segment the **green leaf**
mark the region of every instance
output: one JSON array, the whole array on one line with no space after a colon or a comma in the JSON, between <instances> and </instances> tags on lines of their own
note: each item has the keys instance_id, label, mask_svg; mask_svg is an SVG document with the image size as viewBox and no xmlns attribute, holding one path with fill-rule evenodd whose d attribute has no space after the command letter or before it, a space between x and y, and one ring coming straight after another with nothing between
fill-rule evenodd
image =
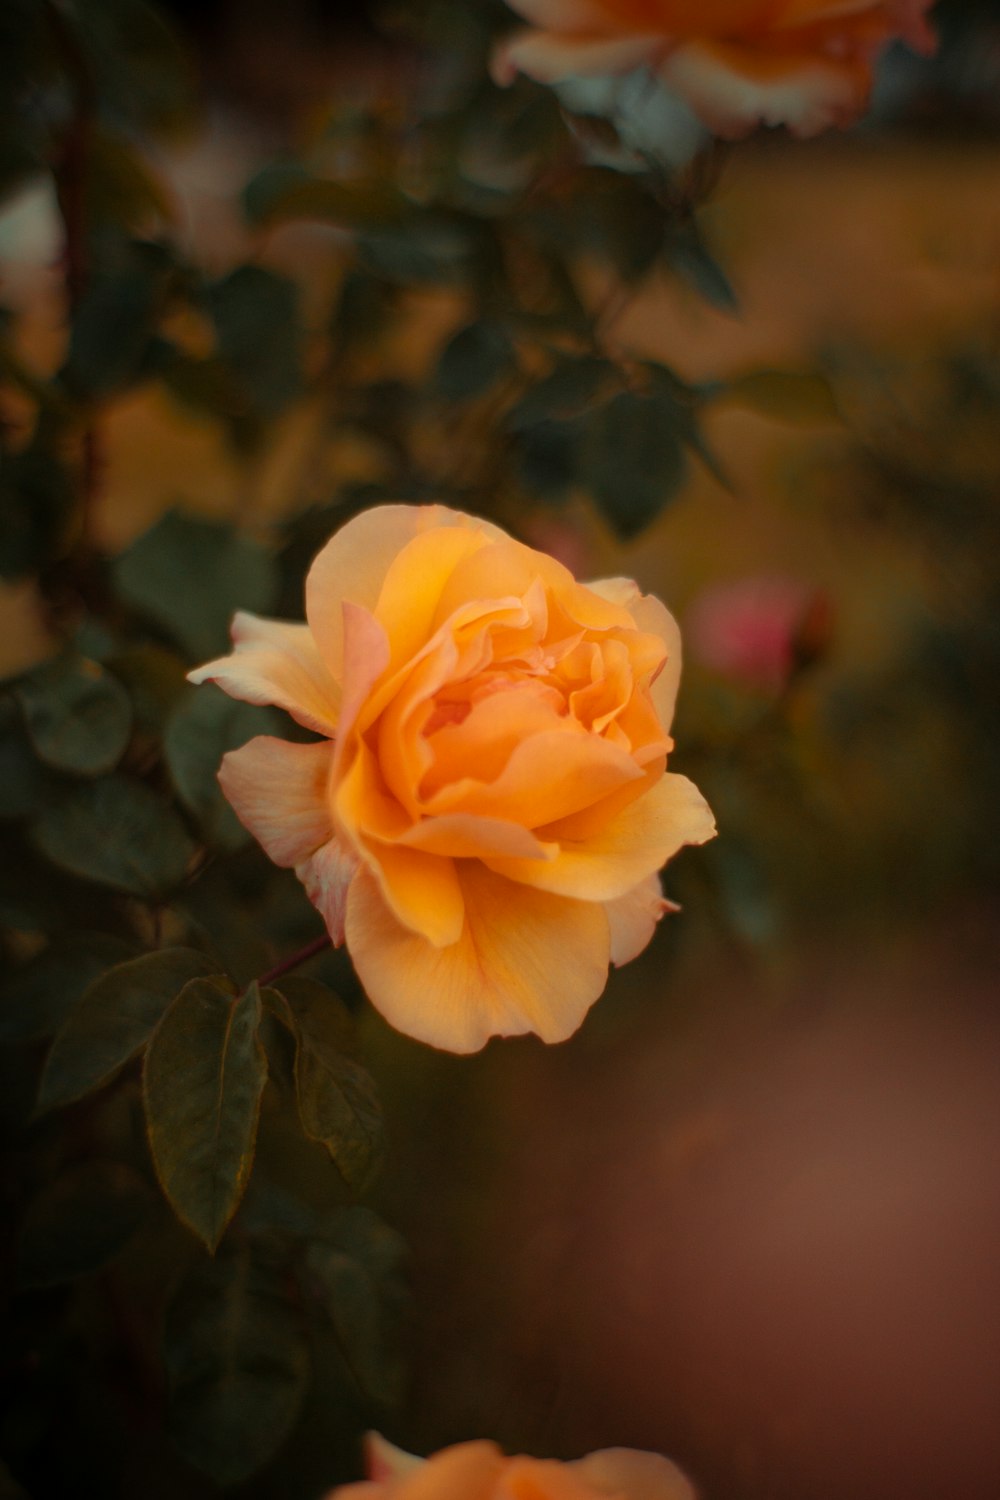
<instances>
[{"instance_id":1,"label":"green leaf","mask_svg":"<svg viewBox=\"0 0 1000 1500\"><path fill-rule=\"evenodd\" d=\"M69 351L61 376L71 392L92 399L107 398L137 381L144 373L144 362L153 341L166 290L169 266L160 246L135 241L115 257L119 264L102 263L90 278L72 321Z\"/></svg>"},{"instance_id":2,"label":"green leaf","mask_svg":"<svg viewBox=\"0 0 1000 1500\"><path fill-rule=\"evenodd\" d=\"M683 447L685 426L674 402L660 393L620 392L592 416L581 459L580 478L592 492L600 508L618 534L624 538L632 537L646 527L673 497L687 473Z\"/></svg>"},{"instance_id":3,"label":"green leaf","mask_svg":"<svg viewBox=\"0 0 1000 1500\"><path fill-rule=\"evenodd\" d=\"M171 710L179 698L187 689L184 663L167 649L154 645L143 645L122 652L111 657L108 664L118 679L125 685L131 701L136 728L145 734L160 735Z\"/></svg>"},{"instance_id":4,"label":"green leaf","mask_svg":"<svg viewBox=\"0 0 1000 1500\"><path fill-rule=\"evenodd\" d=\"M263 1087L266 1081L266 1058L258 1033L261 1014L260 990L254 982L240 998L227 980L197 978L186 984L163 1016L147 1049L144 1072L144 1094L149 1139L159 1180L177 1214L213 1252L242 1198L251 1170Z\"/></svg>"},{"instance_id":5,"label":"green leaf","mask_svg":"<svg viewBox=\"0 0 1000 1500\"><path fill-rule=\"evenodd\" d=\"M45 807L30 828L36 847L56 865L72 874L148 900L160 899L181 884L197 849L174 810L146 785L116 773L97 781L76 786L59 800Z\"/></svg>"},{"instance_id":6,"label":"green leaf","mask_svg":"<svg viewBox=\"0 0 1000 1500\"><path fill-rule=\"evenodd\" d=\"M715 399L746 407L782 422L810 424L842 421L833 391L827 379L816 371L792 371L762 370L749 373L718 386Z\"/></svg>"},{"instance_id":7,"label":"green leaf","mask_svg":"<svg viewBox=\"0 0 1000 1500\"><path fill-rule=\"evenodd\" d=\"M344 183L318 177L297 162L276 162L268 165L253 178L243 191L244 212L253 225L268 226L294 219L310 219L356 228L398 222L407 211L407 202L394 188L377 181Z\"/></svg>"},{"instance_id":8,"label":"green leaf","mask_svg":"<svg viewBox=\"0 0 1000 1500\"><path fill-rule=\"evenodd\" d=\"M432 208L410 211L402 222L365 230L359 237L359 250L362 263L375 273L402 284L453 284L467 279L475 262L475 238L473 226L461 217Z\"/></svg>"},{"instance_id":9,"label":"green leaf","mask_svg":"<svg viewBox=\"0 0 1000 1500\"><path fill-rule=\"evenodd\" d=\"M194 71L186 54L160 9L142 0L78 0L73 8L64 8L78 38L102 113L114 120L148 131L172 131L189 123L193 102Z\"/></svg>"},{"instance_id":10,"label":"green leaf","mask_svg":"<svg viewBox=\"0 0 1000 1500\"><path fill-rule=\"evenodd\" d=\"M0 577L14 579L36 570L49 561L58 544L62 522L72 506L73 491L69 476L54 448L55 437L41 430L30 447L13 455L0 448Z\"/></svg>"},{"instance_id":11,"label":"green leaf","mask_svg":"<svg viewBox=\"0 0 1000 1500\"><path fill-rule=\"evenodd\" d=\"M323 1144L348 1184L358 1190L369 1181L379 1167L384 1149L384 1129L381 1107L372 1076L349 1055L353 1037L353 1026L349 1013L335 994L319 982L304 978L289 978L274 986L284 998L293 1021L297 1044L295 1072L298 1103L303 1130L309 1138Z\"/></svg>"},{"instance_id":12,"label":"green leaf","mask_svg":"<svg viewBox=\"0 0 1000 1500\"><path fill-rule=\"evenodd\" d=\"M46 1063L39 1090L38 1112L64 1106L108 1082L146 1044L169 1005L190 980L217 973L217 963L193 949L170 948L143 955L120 964L99 976L87 987L56 1036Z\"/></svg>"},{"instance_id":13,"label":"green leaf","mask_svg":"<svg viewBox=\"0 0 1000 1500\"><path fill-rule=\"evenodd\" d=\"M739 300L727 276L708 249L694 220L688 220L670 230L664 248L664 256L669 267L712 305L722 311L734 314L739 312Z\"/></svg>"},{"instance_id":14,"label":"green leaf","mask_svg":"<svg viewBox=\"0 0 1000 1500\"><path fill-rule=\"evenodd\" d=\"M170 511L114 562L115 582L124 601L153 620L194 657L204 660L227 648L229 622L237 608L265 614L276 596L279 580L275 562L268 552L230 526Z\"/></svg>"},{"instance_id":15,"label":"green leaf","mask_svg":"<svg viewBox=\"0 0 1000 1500\"><path fill-rule=\"evenodd\" d=\"M400 1273L407 1249L402 1239L367 1208L354 1207L329 1218L323 1236L308 1242L303 1267L306 1287L330 1318L343 1356L363 1393L387 1406L396 1403L401 1393L401 1366L391 1353L385 1327L402 1296Z\"/></svg>"},{"instance_id":16,"label":"green leaf","mask_svg":"<svg viewBox=\"0 0 1000 1500\"><path fill-rule=\"evenodd\" d=\"M336 304L330 319L330 333L334 355L339 357L348 351L363 345L370 349L372 343L391 323L400 294L397 288L378 278L361 271L351 271L346 275L340 288Z\"/></svg>"},{"instance_id":17,"label":"green leaf","mask_svg":"<svg viewBox=\"0 0 1000 1500\"><path fill-rule=\"evenodd\" d=\"M30 744L21 714L18 710L12 694L0 699L0 819L10 819L30 816L38 810L50 794L56 780L39 762Z\"/></svg>"},{"instance_id":18,"label":"green leaf","mask_svg":"<svg viewBox=\"0 0 1000 1500\"><path fill-rule=\"evenodd\" d=\"M528 389L507 414L506 424L514 436L514 450L521 481L529 491L551 501L560 501L577 482L581 448L591 423L593 404L602 392L621 382L617 367L607 360L593 355L579 358L561 358L548 375Z\"/></svg>"},{"instance_id":19,"label":"green leaf","mask_svg":"<svg viewBox=\"0 0 1000 1500\"><path fill-rule=\"evenodd\" d=\"M578 455L586 430L587 417L581 416L565 421L547 420L539 422L516 434L516 457L520 480L528 491L550 501L560 502L577 481Z\"/></svg>"},{"instance_id":20,"label":"green leaf","mask_svg":"<svg viewBox=\"0 0 1000 1500\"><path fill-rule=\"evenodd\" d=\"M209 308L216 328L219 356L247 401L265 417L274 416L299 394L302 382L300 348L299 296L295 282L254 265L241 265L209 290Z\"/></svg>"},{"instance_id":21,"label":"green leaf","mask_svg":"<svg viewBox=\"0 0 1000 1500\"><path fill-rule=\"evenodd\" d=\"M28 732L39 756L53 768L85 776L95 776L112 769L123 755L131 733L132 715L128 696L123 686L97 663L69 652L35 670L20 682L16 690L24 713Z\"/></svg>"},{"instance_id":22,"label":"green leaf","mask_svg":"<svg viewBox=\"0 0 1000 1500\"><path fill-rule=\"evenodd\" d=\"M276 1453L293 1426L305 1393L310 1366L304 1333L281 1272L253 1260L246 1247L197 1265L182 1281L167 1310L164 1349L170 1389L169 1427L183 1457L222 1485L244 1481Z\"/></svg>"},{"instance_id":23,"label":"green leaf","mask_svg":"<svg viewBox=\"0 0 1000 1500\"><path fill-rule=\"evenodd\" d=\"M593 167L580 174L573 204L573 232L609 259L626 284L638 280L653 264L662 248L664 211L660 204L634 180L620 171L602 167ZM588 129L608 129L615 136L614 129L606 122L587 116Z\"/></svg>"},{"instance_id":24,"label":"green leaf","mask_svg":"<svg viewBox=\"0 0 1000 1500\"><path fill-rule=\"evenodd\" d=\"M97 225L107 224L135 231L146 229L151 219L169 220L172 216L172 207L166 188L157 178L142 155L125 136L105 129L94 131L89 147L86 184L88 224Z\"/></svg>"},{"instance_id":25,"label":"green leaf","mask_svg":"<svg viewBox=\"0 0 1000 1500\"><path fill-rule=\"evenodd\" d=\"M529 388L508 413L506 421L511 430L519 431L549 419L567 419L579 415L589 407L611 380L620 381L617 367L607 360L593 355L579 358L561 359L549 374Z\"/></svg>"},{"instance_id":26,"label":"green leaf","mask_svg":"<svg viewBox=\"0 0 1000 1500\"><path fill-rule=\"evenodd\" d=\"M57 1284L98 1269L120 1251L143 1222L151 1206L153 1197L143 1180L125 1166L109 1162L91 1161L70 1171L50 1183L30 1205L23 1223L17 1249L17 1279L22 1286L47 1286Z\"/></svg>"},{"instance_id":27,"label":"green leaf","mask_svg":"<svg viewBox=\"0 0 1000 1500\"><path fill-rule=\"evenodd\" d=\"M222 756L259 734L281 734L281 718L275 711L231 699L216 688L205 686L190 691L176 707L167 724L163 747L170 775L182 801L198 819L208 844L224 851L239 849L251 839L222 793L217 779Z\"/></svg>"},{"instance_id":28,"label":"green leaf","mask_svg":"<svg viewBox=\"0 0 1000 1500\"><path fill-rule=\"evenodd\" d=\"M439 394L451 401L470 399L482 394L503 379L517 372L517 358L510 335L502 325L480 320L461 329L448 341L439 359L434 376L435 386Z\"/></svg>"},{"instance_id":29,"label":"green leaf","mask_svg":"<svg viewBox=\"0 0 1000 1500\"><path fill-rule=\"evenodd\" d=\"M0 991L0 1042L39 1040L56 1032L91 982L111 967L131 957L134 948L122 939L105 933L93 932L56 937L47 948L11 976Z\"/></svg>"}]
</instances>

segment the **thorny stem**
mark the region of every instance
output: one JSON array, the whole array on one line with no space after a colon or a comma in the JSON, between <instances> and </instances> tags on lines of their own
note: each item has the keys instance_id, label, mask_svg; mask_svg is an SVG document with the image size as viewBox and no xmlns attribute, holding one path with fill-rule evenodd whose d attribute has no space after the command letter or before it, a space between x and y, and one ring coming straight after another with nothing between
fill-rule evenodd
<instances>
[{"instance_id":1,"label":"thorny stem","mask_svg":"<svg viewBox=\"0 0 1000 1500\"><path fill-rule=\"evenodd\" d=\"M260 987L264 987L323 951L333 943L329 933L325 933L320 936L258 977L256 981Z\"/></svg>"}]
</instances>

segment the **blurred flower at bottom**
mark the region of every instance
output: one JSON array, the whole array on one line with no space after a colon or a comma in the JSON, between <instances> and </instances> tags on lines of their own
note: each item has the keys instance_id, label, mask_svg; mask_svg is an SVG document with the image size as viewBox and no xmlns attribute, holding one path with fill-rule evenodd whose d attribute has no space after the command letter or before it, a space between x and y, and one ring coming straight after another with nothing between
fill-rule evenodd
<instances>
[{"instance_id":1,"label":"blurred flower at bottom","mask_svg":"<svg viewBox=\"0 0 1000 1500\"><path fill-rule=\"evenodd\" d=\"M370 1434L366 1443L367 1480L332 1490L327 1500L439 1500L595 1500L613 1496L617 1500L694 1500L695 1490L679 1469L662 1455L623 1448L606 1449L569 1462L504 1455L495 1443L483 1440L457 1444L444 1449L424 1461L398 1449L376 1434Z\"/></svg>"}]
</instances>

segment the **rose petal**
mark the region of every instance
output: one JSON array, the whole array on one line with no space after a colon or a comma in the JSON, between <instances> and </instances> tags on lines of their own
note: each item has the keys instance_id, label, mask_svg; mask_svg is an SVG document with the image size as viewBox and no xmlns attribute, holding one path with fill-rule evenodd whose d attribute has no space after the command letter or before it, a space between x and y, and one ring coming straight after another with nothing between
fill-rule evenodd
<instances>
[{"instance_id":1,"label":"rose petal","mask_svg":"<svg viewBox=\"0 0 1000 1500\"><path fill-rule=\"evenodd\" d=\"M786 125L796 136L811 136L832 125L848 125L864 109L871 83L871 70L864 62L848 57L842 60L806 53L771 52L726 43L701 41L685 43L664 58L658 69L665 84L687 102L698 116L721 137L734 138L747 134L758 125Z\"/></svg>"},{"instance_id":2,"label":"rose petal","mask_svg":"<svg viewBox=\"0 0 1000 1500\"><path fill-rule=\"evenodd\" d=\"M613 28L616 19L608 5L600 0L510 0L510 9L535 26L545 29L585 32L597 32L605 28ZM622 18L620 24L627 26L627 18Z\"/></svg>"},{"instance_id":3,"label":"rose petal","mask_svg":"<svg viewBox=\"0 0 1000 1500\"><path fill-rule=\"evenodd\" d=\"M385 670L389 661L389 643L382 627L366 609L346 601L342 606L341 643L343 678L343 697L339 730L332 774L336 781L340 776L351 746L351 732L360 711L365 704L375 683Z\"/></svg>"},{"instance_id":4,"label":"rose petal","mask_svg":"<svg viewBox=\"0 0 1000 1500\"><path fill-rule=\"evenodd\" d=\"M527 828L536 828L584 809L616 789L641 779L643 773L627 750L570 724L570 729L538 733L515 747L500 775L488 784L469 777L454 782L427 798L426 809L429 814L465 812L481 816L506 818Z\"/></svg>"},{"instance_id":5,"label":"rose petal","mask_svg":"<svg viewBox=\"0 0 1000 1500\"><path fill-rule=\"evenodd\" d=\"M415 537L397 556L387 570L375 613L389 637L393 664L411 660L433 633L432 627L443 589L457 566L465 557L489 544L491 539L480 529L438 526Z\"/></svg>"},{"instance_id":6,"label":"rose petal","mask_svg":"<svg viewBox=\"0 0 1000 1500\"><path fill-rule=\"evenodd\" d=\"M338 837L332 836L302 863L296 865L295 874L302 883L309 899L321 914L334 945L338 946L343 942L348 887L358 868L358 858L354 851L346 847Z\"/></svg>"},{"instance_id":7,"label":"rose petal","mask_svg":"<svg viewBox=\"0 0 1000 1500\"><path fill-rule=\"evenodd\" d=\"M579 1475L574 1466L556 1461L518 1455L509 1459L503 1475L502 1500L595 1500L595 1490ZM632 1500L620 1494L615 1500Z\"/></svg>"},{"instance_id":8,"label":"rose petal","mask_svg":"<svg viewBox=\"0 0 1000 1500\"><path fill-rule=\"evenodd\" d=\"M494 545L477 550L458 564L443 590L435 619L435 626L443 625L454 612L472 600L494 600L500 597L526 598L538 580L543 584L548 598L550 615L555 605L576 625L596 630L632 627L629 612L613 601L603 599L587 586L577 582L569 571L554 559L504 536Z\"/></svg>"},{"instance_id":9,"label":"rose petal","mask_svg":"<svg viewBox=\"0 0 1000 1500\"><path fill-rule=\"evenodd\" d=\"M556 856L548 861L488 859L490 868L510 879L550 892L583 900L607 902L623 896L658 869L684 845L704 843L716 833L713 815L697 788L684 776L667 773L599 830L576 843L565 842Z\"/></svg>"},{"instance_id":10,"label":"rose petal","mask_svg":"<svg viewBox=\"0 0 1000 1500\"><path fill-rule=\"evenodd\" d=\"M243 825L249 830L277 865L289 868L308 858L334 832L327 793L333 748L330 743L296 744L262 735L224 756L218 773L221 787Z\"/></svg>"},{"instance_id":11,"label":"rose petal","mask_svg":"<svg viewBox=\"0 0 1000 1500\"><path fill-rule=\"evenodd\" d=\"M470 769L474 771L476 782L496 782L503 774L515 751L539 734L581 736L581 725L560 710L561 698L543 684L528 681L508 691L499 690L475 703L463 721L445 725L428 738L432 760L421 787L423 797L429 801L435 794L468 777Z\"/></svg>"},{"instance_id":12,"label":"rose petal","mask_svg":"<svg viewBox=\"0 0 1000 1500\"><path fill-rule=\"evenodd\" d=\"M366 1470L370 1480L383 1480L403 1476L420 1468L427 1461L392 1444L380 1434L370 1430L364 1437L364 1451Z\"/></svg>"},{"instance_id":13,"label":"rose petal","mask_svg":"<svg viewBox=\"0 0 1000 1500\"><path fill-rule=\"evenodd\" d=\"M544 844L528 830L505 820L462 814L435 817L415 824L397 841L402 845L453 858L481 858L504 856L531 859L553 858L557 846Z\"/></svg>"},{"instance_id":14,"label":"rose petal","mask_svg":"<svg viewBox=\"0 0 1000 1500\"><path fill-rule=\"evenodd\" d=\"M491 1500L506 1460L493 1442L480 1441L459 1444L435 1454L417 1469L411 1470L395 1489L395 1500Z\"/></svg>"},{"instance_id":15,"label":"rose petal","mask_svg":"<svg viewBox=\"0 0 1000 1500\"><path fill-rule=\"evenodd\" d=\"M361 870L348 892L347 940L360 980L373 1003L394 1027L433 1046L460 1053L477 1052L491 1036L534 1032L547 1042L561 1041L573 1033L605 986L610 950L608 923L602 907L554 896L503 880L474 861L462 861L458 868L467 917L459 940L439 949L399 924L386 903L372 873Z\"/></svg>"},{"instance_id":16,"label":"rose petal","mask_svg":"<svg viewBox=\"0 0 1000 1500\"><path fill-rule=\"evenodd\" d=\"M212 680L233 698L259 705L273 704L281 708L306 727L330 736L336 732L341 691L323 662L308 626L266 619L238 611L232 624L233 653L189 672L188 680L197 685Z\"/></svg>"},{"instance_id":17,"label":"rose petal","mask_svg":"<svg viewBox=\"0 0 1000 1500\"><path fill-rule=\"evenodd\" d=\"M672 723L681 672L682 650L680 630L673 616L655 595L642 595L635 583L622 577L592 581L588 586L604 598L628 611L639 630L659 638L665 643L665 662L651 685L651 695L664 731L669 731Z\"/></svg>"},{"instance_id":18,"label":"rose petal","mask_svg":"<svg viewBox=\"0 0 1000 1500\"><path fill-rule=\"evenodd\" d=\"M778 30L814 25L856 14L884 10L883 0L785 0L770 20L770 28Z\"/></svg>"},{"instance_id":19,"label":"rose petal","mask_svg":"<svg viewBox=\"0 0 1000 1500\"><path fill-rule=\"evenodd\" d=\"M437 945L453 943L461 932L464 919L464 905L452 860L399 844L398 840L410 825L409 817L387 791L378 766L367 745L360 744L350 769L336 789L334 804L338 824L355 851L373 871L385 898L400 922Z\"/></svg>"},{"instance_id":20,"label":"rose petal","mask_svg":"<svg viewBox=\"0 0 1000 1500\"><path fill-rule=\"evenodd\" d=\"M625 895L604 904L611 934L611 960L614 965L621 966L629 962L645 949L653 936L657 923L669 911L677 911L678 907L663 897L660 876L654 872Z\"/></svg>"},{"instance_id":21,"label":"rose petal","mask_svg":"<svg viewBox=\"0 0 1000 1500\"><path fill-rule=\"evenodd\" d=\"M379 885L385 901L400 924L436 948L443 948L454 944L462 933L465 920L465 903L454 860L401 845L369 842L367 866Z\"/></svg>"},{"instance_id":22,"label":"rose petal","mask_svg":"<svg viewBox=\"0 0 1000 1500\"><path fill-rule=\"evenodd\" d=\"M585 35L556 31L524 30L503 41L494 52L490 66L491 76L500 87L510 85L519 72L544 83L556 83L576 77L613 75L628 72L662 50L665 40L658 34L621 36Z\"/></svg>"},{"instance_id":23,"label":"rose petal","mask_svg":"<svg viewBox=\"0 0 1000 1500\"><path fill-rule=\"evenodd\" d=\"M623 1448L614 1448L593 1453L567 1465L601 1493L634 1500L696 1500L696 1489L677 1466L661 1455Z\"/></svg>"},{"instance_id":24,"label":"rose petal","mask_svg":"<svg viewBox=\"0 0 1000 1500\"><path fill-rule=\"evenodd\" d=\"M489 523L439 506L390 505L377 507L361 513L338 530L314 560L307 577L305 588L307 618L319 649L331 672L339 680L344 646L342 604L349 603L362 606L371 613L375 610L387 572L406 544L422 532L441 527L470 528L496 538L505 534Z\"/></svg>"},{"instance_id":25,"label":"rose petal","mask_svg":"<svg viewBox=\"0 0 1000 1500\"><path fill-rule=\"evenodd\" d=\"M496 1485L507 1462L495 1444L485 1441L458 1444L423 1460L395 1448L377 1434L368 1433L365 1440L365 1454L370 1480L339 1487L327 1495L327 1500L377 1500L391 1492L395 1500L488 1500L495 1495Z\"/></svg>"}]
</instances>

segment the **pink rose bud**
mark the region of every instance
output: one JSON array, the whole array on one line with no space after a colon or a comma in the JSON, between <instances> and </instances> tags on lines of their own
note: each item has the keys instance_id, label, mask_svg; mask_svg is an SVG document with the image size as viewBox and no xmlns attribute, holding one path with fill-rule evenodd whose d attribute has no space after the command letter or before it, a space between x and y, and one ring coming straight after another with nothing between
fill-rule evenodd
<instances>
[{"instance_id":1,"label":"pink rose bud","mask_svg":"<svg viewBox=\"0 0 1000 1500\"><path fill-rule=\"evenodd\" d=\"M778 691L794 673L825 655L832 631L832 607L826 594L799 579L776 576L755 576L710 588L697 597L688 614L687 625L689 642L694 658L717 673L751 685Z\"/></svg>"}]
</instances>

